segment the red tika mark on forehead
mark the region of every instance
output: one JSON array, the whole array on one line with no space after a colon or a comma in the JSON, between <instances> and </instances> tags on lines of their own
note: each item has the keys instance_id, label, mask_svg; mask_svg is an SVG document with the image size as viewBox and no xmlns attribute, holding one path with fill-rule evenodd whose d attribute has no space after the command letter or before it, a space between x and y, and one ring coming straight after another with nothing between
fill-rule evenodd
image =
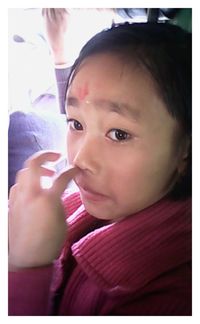
<instances>
[{"instance_id":1,"label":"red tika mark on forehead","mask_svg":"<svg viewBox=\"0 0 200 324\"><path fill-rule=\"evenodd\" d=\"M86 85L85 83L82 87L78 88L78 97L80 101L84 100L85 98L88 94L89 92L87 83Z\"/></svg>"}]
</instances>

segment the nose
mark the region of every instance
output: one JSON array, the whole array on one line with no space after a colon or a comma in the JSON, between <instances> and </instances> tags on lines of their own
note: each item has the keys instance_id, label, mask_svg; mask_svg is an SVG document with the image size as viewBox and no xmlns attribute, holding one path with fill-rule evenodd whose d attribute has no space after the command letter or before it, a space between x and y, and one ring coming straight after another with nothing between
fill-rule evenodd
<instances>
[{"instance_id":1,"label":"nose","mask_svg":"<svg viewBox=\"0 0 200 324\"><path fill-rule=\"evenodd\" d=\"M101 154L100 142L97 138L93 137L86 136L81 142L75 144L74 151L73 165L78 167L79 168L84 171L87 171L93 174L99 173L102 161Z\"/></svg>"}]
</instances>

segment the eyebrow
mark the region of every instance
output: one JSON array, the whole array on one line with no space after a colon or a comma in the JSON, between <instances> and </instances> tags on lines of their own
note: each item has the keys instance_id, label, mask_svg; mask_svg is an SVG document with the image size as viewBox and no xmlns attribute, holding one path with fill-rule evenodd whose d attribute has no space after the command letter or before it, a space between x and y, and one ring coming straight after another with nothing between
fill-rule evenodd
<instances>
[{"instance_id":1,"label":"eyebrow","mask_svg":"<svg viewBox=\"0 0 200 324\"><path fill-rule=\"evenodd\" d=\"M120 102L115 102L110 100L104 99L95 99L97 100L90 101L94 106L113 112L115 112L120 115L124 116L128 116L134 120L137 121L139 120L141 116L141 112L137 109L133 107L126 103ZM80 100L79 102L78 98L71 96L69 96L66 101L66 106L70 106L79 108L81 105Z\"/></svg>"}]
</instances>

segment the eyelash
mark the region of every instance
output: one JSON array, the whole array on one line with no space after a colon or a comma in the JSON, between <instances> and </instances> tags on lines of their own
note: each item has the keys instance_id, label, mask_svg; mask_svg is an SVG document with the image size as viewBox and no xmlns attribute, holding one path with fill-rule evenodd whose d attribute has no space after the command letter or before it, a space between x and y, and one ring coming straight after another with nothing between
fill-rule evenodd
<instances>
[{"instance_id":1,"label":"eyelash","mask_svg":"<svg viewBox=\"0 0 200 324\"><path fill-rule=\"evenodd\" d=\"M73 131L82 131L83 129L82 125L81 124L81 123L74 119L69 119L71 118L67 119L67 123Z\"/></svg>"},{"instance_id":2,"label":"eyelash","mask_svg":"<svg viewBox=\"0 0 200 324\"><path fill-rule=\"evenodd\" d=\"M124 142L130 140L132 137L129 133L120 129L112 129L106 134L108 138L115 142ZM82 131L83 129L83 125L82 127L81 123L74 119L70 119L72 118L68 119L67 118L67 123L72 131ZM114 132L114 136L117 138L115 140L112 136L108 136L108 134L112 134L110 133Z\"/></svg>"},{"instance_id":3,"label":"eyelash","mask_svg":"<svg viewBox=\"0 0 200 324\"><path fill-rule=\"evenodd\" d=\"M131 140L131 135L125 131L124 131L120 129L114 129L110 130L107 134L107 135L113 132L114 132L114 136L117 138L115 139L110 136L109 138L114 141L117 142L124 142L129 140L130 138Z\"/></svg>"}]
</instances>

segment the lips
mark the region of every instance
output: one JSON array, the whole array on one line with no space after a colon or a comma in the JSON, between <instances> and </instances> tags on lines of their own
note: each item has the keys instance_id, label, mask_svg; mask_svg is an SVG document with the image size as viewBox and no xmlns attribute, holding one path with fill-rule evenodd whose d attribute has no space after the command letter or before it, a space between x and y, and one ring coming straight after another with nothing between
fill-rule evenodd
<instances>
[{"instance_id":1,"label":"lips","mask_svg":"<svg viewBox=\"0 0 200 324\"><path fill-rule=\"evenodd\" d=\"M87 186L86 185L82 185L78 183L77 184L78 186L82 197L83 199L91 201L102 201L108 199L108 196L107 196L96 191L95 191Z\"/></svg>"}]
</instances>

